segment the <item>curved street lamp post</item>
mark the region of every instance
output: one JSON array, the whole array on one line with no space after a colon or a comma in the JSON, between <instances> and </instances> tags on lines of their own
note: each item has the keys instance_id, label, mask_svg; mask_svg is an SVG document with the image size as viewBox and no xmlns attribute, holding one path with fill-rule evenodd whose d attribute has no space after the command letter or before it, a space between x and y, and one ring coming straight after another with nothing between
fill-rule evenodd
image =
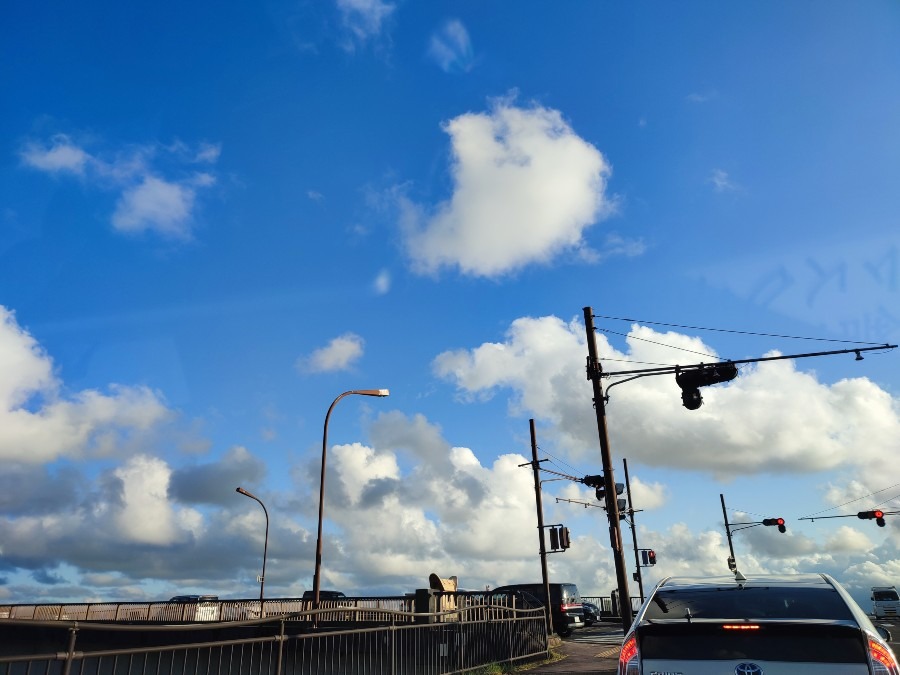
<instances>
[{"instance_id":1,"label":"curved street lamp post","mask_svg":"<svg viewBox=\"0 0 900 675\"><path fill-rule=\"evenodd\" d=\"M260 499L248 491L238 486L235 491L258 502L263 509L265 515L266 523L264 542L264 548L262 569L262 573L260 577L260 617L264 616L263 608L264 594L265 571L266 567L267 548L269 525L269 519L266 507Z\"/></svg>"},{"instance_id":2,"label":"curved street lamp post","mask_svg":"<svg viewBox=\"0 0 900 675\"><path fill-rule=\"evenodd\" d=\"M322 535L324 504L324 492L326 468L328 423L332 410L341 399L349 395L358 395L380 397L389 397L389 389L369 389L365 390L352 390L344 392L334 399L327 412L324 424L319 496L317 538L313 590L314 599L313 609L319 609L320 592L322 549Z\"/></svg>"}]
</instances>

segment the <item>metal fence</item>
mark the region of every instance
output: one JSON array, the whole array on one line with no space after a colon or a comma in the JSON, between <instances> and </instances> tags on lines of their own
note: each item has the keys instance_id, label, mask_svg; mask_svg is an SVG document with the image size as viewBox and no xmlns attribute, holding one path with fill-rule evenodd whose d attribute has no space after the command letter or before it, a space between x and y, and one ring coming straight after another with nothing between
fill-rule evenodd
<instances>
[{"instance_id":1,"label":"metal fence","mask_svg":"<svg viewBox=\"0 0 900 675\"><path fill-rule=\"evenodd\" d=\"M239 621L307 612L312 609L312 601L298 598L264 600L261 607L259 599L219 600L211 602L95 603L31 604L0 604L0 618L54 621L182 623ZM326 619L339 620L397 622L397 612L425 611L421 606L417 608L414 596L382 596L378 597L349 597L321 599L320 608L332 610ZM494 600L489 592L464 592L452 593L434 592L430 611L474 604L481 604L487 599ZM610 596L582 596L583 600L598 605L604 618L616 619L618 615ZM633 611L642 605L639 597L631 597Z\"/></svg>"},{"instance_id":2,"label":"metal fence","mask_svg":"<svg viewBox=\"0 0 900 675\"><path fill-rule=\"evenodd\" d=\"M374 608L346 607L294 613L267 619L170 625L107 623L86 623L70 620L0 619L0 675L214 675L438 675L463 673L496 663L512 663L542 658L548 654L548 638L543 610L471 602L446 612L420 613ZM372 621L374 616L391 618L388 622ZM358 618L368 611L369 619Z\"/></svg>"}]
</instances>

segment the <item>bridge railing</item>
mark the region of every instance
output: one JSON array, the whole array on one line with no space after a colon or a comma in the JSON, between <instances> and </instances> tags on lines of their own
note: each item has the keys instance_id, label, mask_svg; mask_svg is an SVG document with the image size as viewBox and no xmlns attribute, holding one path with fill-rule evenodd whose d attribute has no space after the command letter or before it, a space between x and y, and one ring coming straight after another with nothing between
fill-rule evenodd
<instances>
[{"instance_id":1,"label":"bridge railing","mask_svg":"<svg viewBox=\"0 0 900 675\"><path fill-rule=\"evenodd\" d=\"M149 675L159 673L243 675L436 675L467 672L487 665L539 659L548 655L548 639L543 610L472 604L450 612L432 613L402 612L378 608L342 607L339 612L362 613L375 611L391 616L391 622L379 625L352 622L330 626L324 619L338 609L324 609L249 621L175 625L100 623L60 620L0 619L0 675L23 672L128 675Z\"/></svg>"}]
</instances>

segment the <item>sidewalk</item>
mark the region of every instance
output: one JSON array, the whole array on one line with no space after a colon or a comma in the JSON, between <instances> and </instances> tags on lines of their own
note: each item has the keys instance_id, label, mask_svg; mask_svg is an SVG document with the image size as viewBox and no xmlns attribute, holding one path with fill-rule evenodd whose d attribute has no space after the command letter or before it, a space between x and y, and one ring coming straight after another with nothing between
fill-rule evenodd
<instances>
[{"instance_id":1,"label":"sidewalk","mask_svg":"<svg viewBox=\"0 0 900 675\"><path fill-rule=\"evenodd\" d=\"M618 663L619 647L563 640L559 646L552 647L553 651L564 657L554 662L537 665L524 671L531 675L561 675L574 674L615 675Z\"/></svg>"}]
</instances>

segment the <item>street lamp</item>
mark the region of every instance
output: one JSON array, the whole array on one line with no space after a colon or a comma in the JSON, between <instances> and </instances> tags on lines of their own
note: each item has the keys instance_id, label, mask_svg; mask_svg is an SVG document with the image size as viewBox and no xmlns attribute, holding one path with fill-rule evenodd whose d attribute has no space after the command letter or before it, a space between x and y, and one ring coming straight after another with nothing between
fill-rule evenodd
<instances>
[{"instance_id":1,"label":"street lamp","mask_svg":"<svg viewBox=\"0 0 900 675\"><path fill-rule=\"evenodd\" d=\"M314 576L313 589L314 601L313 608L318 610L320 597L320 585L322 550L322 535L324 500L324 493L327 450L327 437L329 418L334 407L341 399L349 395L358 395L380 397L387 397L390 393L388 389L368 389L366 390L352 390L344 392L334 399L327 412L324 424L321 467L318 512L318 524Z\"/></svg>"},{"instance_id":2,"label":"street lamp","mask_svg":"<svg viewBox=\"0 0 900 675\"><path fill-rule=\"evenodd\" d=\"M262 569L262 573L260 577L260 617L264 616L263 608L265 575L267 551L267 547L269 524L269 519L266 507L260 499L248 491L238 486L235 491L258 502L263 509L266 520L266 525L264 543L264 548Z\"/></svg>"}]
</instances>

